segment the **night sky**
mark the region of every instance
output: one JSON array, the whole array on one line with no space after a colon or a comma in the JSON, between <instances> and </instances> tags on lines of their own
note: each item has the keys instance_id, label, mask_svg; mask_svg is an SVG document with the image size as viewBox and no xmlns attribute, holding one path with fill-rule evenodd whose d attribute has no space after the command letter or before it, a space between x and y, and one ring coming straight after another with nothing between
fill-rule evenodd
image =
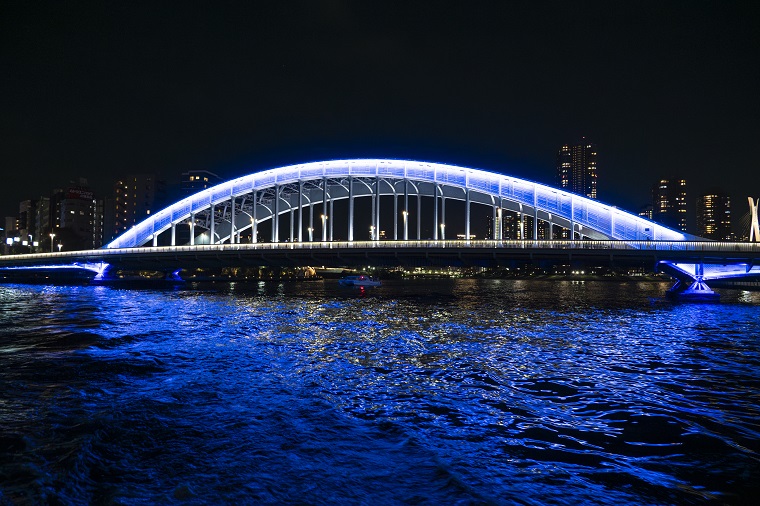
<instances>
[{"instance_id":1,"label":"night sky","mask_svg":"<svg viewBox=\"0 0 760 506\"><path fill-rule=\"evenodd\" d=\"M21 199L38 197L85 176L96 191L106 192L118 176L138 172L159 172L172 182L188 169L209 169L225 179L290 163L352 157L406 158L464 165L554 184L556 151L561 144L587 138L599 146L599 199L634 211L649 201L650 186L661 177L687 177L692 195L718 186L732 194L736 217L747 212L746 196L760 194L760 2L432 2L262 2L5 2L0 3L0 151L0 215L15 215Z\"/></svg>"}]
</instances>

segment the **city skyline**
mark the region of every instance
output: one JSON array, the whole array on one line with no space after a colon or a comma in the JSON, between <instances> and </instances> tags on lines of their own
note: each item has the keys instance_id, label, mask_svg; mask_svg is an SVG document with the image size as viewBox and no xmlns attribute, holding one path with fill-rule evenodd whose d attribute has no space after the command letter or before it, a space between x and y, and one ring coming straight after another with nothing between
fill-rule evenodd
<instances>
[{"instance_id":1,"label":"city skyline","mask_svg":"<svg viewBox=\"0 0 760 506\"><path fill-rule=\"evenodd\" d=\"M733 197L737 219L747 196L760 196L760 182L752 145L757 136L758 39L754 32L759 10L751 4L586 4L571 7L560 3L516 4L485 3L465 9L455 4L417 5L332 2L270 6L204 4L179 11L167 5L36 4L4 5L1 24L6 37L0 55L6 78L2 80L3 113L0 126L6 140L0 152L5 182L0 189L3 216L16 215L18 202L85 176L98 194L105 194L118 176L135 173L158 173L165 176L203 169L226 179L290 163L357 156L416 159L486 169L554 185L556 153L560 145L588 138L599 148L598 199L634 212L649 201L650 185L662 177L685 177L693 197L717 184Z\"/></svg>"}]
</instances>

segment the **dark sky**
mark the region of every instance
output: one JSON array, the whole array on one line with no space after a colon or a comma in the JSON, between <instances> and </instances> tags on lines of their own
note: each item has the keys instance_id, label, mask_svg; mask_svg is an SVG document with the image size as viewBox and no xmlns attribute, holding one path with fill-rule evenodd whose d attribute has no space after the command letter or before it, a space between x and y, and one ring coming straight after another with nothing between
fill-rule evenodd
<instances>
[{"instance_id":1,"label":"dark sky","mask_svg":"<svg viewBox=\"0 0 760 506\"><path fill-rule=\"evenodd\" d=\"M731 193L737 216L747 211L746 196L760 194L760 2L701 1L529 2L248 1L244 2L8 2L0 2L0 214L15 216L19 200L39 196L78 177L86 177L97 191L106 191L117 177L132 172L160 172L171 181L187 169L207 169L227 178L290 163L349 157L406 158L451 163L501 172L553 185L557 147L585 136L599 146L599 199L634 211L648 201L650 185L661 177L687 177L692 194L718 185Z\"/></svg>"}]
</instances>

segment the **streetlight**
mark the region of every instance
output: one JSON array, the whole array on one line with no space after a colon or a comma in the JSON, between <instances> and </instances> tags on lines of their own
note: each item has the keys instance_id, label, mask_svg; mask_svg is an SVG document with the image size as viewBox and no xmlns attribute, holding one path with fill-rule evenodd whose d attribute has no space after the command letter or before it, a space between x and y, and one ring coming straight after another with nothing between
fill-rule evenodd
<instances>
[{"instance_id":1,"label":"streetlight","mask_svg":"<svg viewBox=\"0 0 760 506\"><path fill-rule=\"evenodd\" d=\"M308 227L309 241L312 242L313 242L313 230L315 230L311 227Z\"/></svg>"},{"instance_id":2,"label":"streetlight","mask_svg":"<svg viewBox=\"0 0 760 506\"><path fill-rule=\"evenodd\" d=\"M445 224L443 223L440 224L441 234L441 240L444 240L445 242Z\"/></svg>"},{"instance_id":3,"label":"streetlight","mask_svg":"<svg viewBox=\"0 0 760 506\"><path fill-rule=\"evenodd\" d=\"M408 228L407 224L408 220L408 213L406 210L402 211L403 218L404 232L404 240L408 242Z\"/></svg>"},{"instance_id":4,"label":"streetlight","mask_svg":"<svg viewBox=\"0 0 760 506\"><path fill-rule=\"evenodd\" d=\"M54 233L50 233L51 243L51 253L54 252L54 238L56 234Z\"/></svg>"},{"instance_id":5,"label":"streetlight","mask_svg":"<svg viewBox=\"0 0 760 506\"><path fill-rule=\"evenodd\" d=\"M58 242L60 243L57 244L59 252L61 251L62 247L62 243Z\"/></svg>"},{"instance_id":6,"label":"streetlight","mask_svg":"<svg viewBox=\"0 0 760 506\"><path fill-rule=\"evenodd\" d=\"M327 237L326 220L329 218L324 214L321 215L322 223L322 241L326 243Z\"/></svg>"}]
</instances>

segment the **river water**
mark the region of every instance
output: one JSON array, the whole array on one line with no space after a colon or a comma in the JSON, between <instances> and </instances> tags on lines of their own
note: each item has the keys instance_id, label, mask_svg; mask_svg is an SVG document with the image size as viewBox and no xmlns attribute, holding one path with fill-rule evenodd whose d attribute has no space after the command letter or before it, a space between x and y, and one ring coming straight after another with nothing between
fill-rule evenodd
<instances>
[{"instance_id":1,"label":"river water","mask_svg":"<svg viewBox=\"0 0 760 506\"><path fill-rule=\"evenodd\" d=\"M746 504L760 495L760 292L725 291L719 305L671 304L661 297L668 284L521 280L388 281L375 290L346 289L329 280L312 282L194 285L171 289L127 289L99 286L0 285L0 504L628 504Z\"/></svg>"}]
</instances>

